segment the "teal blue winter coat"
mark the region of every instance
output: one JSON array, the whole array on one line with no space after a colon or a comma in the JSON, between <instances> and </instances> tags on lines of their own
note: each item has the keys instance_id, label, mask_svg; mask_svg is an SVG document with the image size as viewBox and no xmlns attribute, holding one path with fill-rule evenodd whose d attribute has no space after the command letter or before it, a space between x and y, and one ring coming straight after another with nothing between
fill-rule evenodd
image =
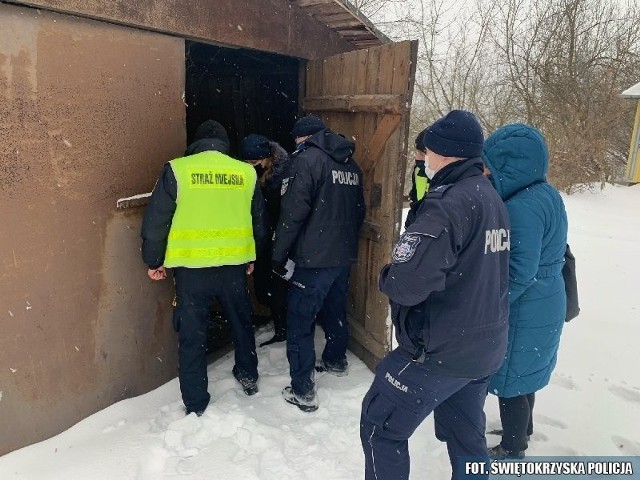
<instances>
[{"instance_id":1,"label":"teal blue winter coat","mask_svg":"<svg viewBox=\"0 0 640 480\"><path fill-rule=\"evenodd\" d=\"M485 141L483 159L491 174L493 184L506 204L511 223L509 275L509 301L510 307L508 345L503 365L491 379L489 391L497 396L508 398L535 392L547 385L556 363L558 347L566 312L566 297L563 278L561 273L567 241L567 218L562 198L556 189L546 182L548 167L548 152L543 136L535 128L521 124L512 124L499 129Z\"/></svg>"}]
</instances>

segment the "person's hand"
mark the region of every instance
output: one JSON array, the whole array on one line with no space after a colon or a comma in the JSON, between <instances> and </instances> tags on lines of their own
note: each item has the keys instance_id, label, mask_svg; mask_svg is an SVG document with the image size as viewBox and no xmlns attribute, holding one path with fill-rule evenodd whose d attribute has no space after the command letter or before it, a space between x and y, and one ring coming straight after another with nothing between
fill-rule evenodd
<instances>
[{"instance_id":1,"label":"person's hand","mask_svg":"<svg viewBox=\"0 0 640 480\"><path fill-rule=\"evenodd\" d=\"M166 279L167 276L166 271L164 266L161 266L155 269L148 268L148 275L150 279L155 281L162 280Z\"/></svg>"},{"instance_id":2,"label":"person's hand","mask_svg":"<svg viewBox=\"0 0 640 480\"><path fill-rule=\"evenodd\" d=\"M246 273L247 275L251 275L253 272L255 268L254 266L254 262L249 262L247 266Z\"/></svg>"},{"instance_id":3,"label":"person's hand","mask_svg":"<svg viewBox=\"0 0 640 480\"><path fill-rule=\"evenodd\" d=\"M272 270L274 274L286 280L287 272L287 271L284 264L280 262L273 260L272 263Z\"/></svg>"}]
</instances>

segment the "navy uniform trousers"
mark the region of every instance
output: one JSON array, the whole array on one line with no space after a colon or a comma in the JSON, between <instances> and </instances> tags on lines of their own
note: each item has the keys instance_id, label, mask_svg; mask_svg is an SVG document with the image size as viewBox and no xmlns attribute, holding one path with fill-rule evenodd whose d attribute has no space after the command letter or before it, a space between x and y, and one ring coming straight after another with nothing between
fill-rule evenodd
<instances>
[{"instance_id":1,"label":"navy uniform trousers","mask_svg":"<svg viewBox=\"0 0 640 480\"><path fill-rule=\"evenodd\" d=\"M485 434L486 421L483 409L487 393L489 376L475 380L451 377L432 373L425 369L424 364L413 361L410 354L398 348L385 357L377 368L373 384L363 400L361 416L360 435L365 457L365 480L405 480L409 479L410 463L408 447L408 439L427 416L433 411L436 437L441 441L446 442L453 472L452 479L487 479L488 475L465 475L464 461L477 461L488 462Z\"/></svg>"},{"instance_id":2,"label":"navy uniform trousers","mask_svg":"<svg viewBox=\"0 0 640 480\"><path fill-rule=\"evenodd\" d=\"M318 268L295 268L290 287L287 306L287 355L290 367L291 385L295 394L301 397L314 396L315 347L314 343L315 323L316 316L322 318L322 324L325 334L326 344L321 358L327 365L339 365L346 360L346 352L348 344L348 327L346 312L350 266Z\"/></svg>"},{"instance_id":3,"label":"navy uniform trousers","mask_svg":"<svg viewBox=\"0 0 640 480\"><path fill-rule=\"evenodd\" d=\"M209 402L206 350L207 330L213 301L217 298L222 306L224 314L230 325L235 352L235 364L240 376L257 381L258 376L254 334L251 319L251 303L247 285L246 264L225 266L202 268L189 268L179 267L174 269L177 302L173 317L173 325L179 336L179 380L183 401L188 412L196 412L204 410Z\"/></svg>"}]
</instances>

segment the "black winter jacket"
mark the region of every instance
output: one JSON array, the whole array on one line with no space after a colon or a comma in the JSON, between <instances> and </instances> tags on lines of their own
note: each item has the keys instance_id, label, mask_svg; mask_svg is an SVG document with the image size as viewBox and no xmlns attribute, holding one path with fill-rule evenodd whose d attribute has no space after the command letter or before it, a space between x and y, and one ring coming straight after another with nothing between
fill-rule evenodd
<instances>
[{"instance_id":1,"label":"black winter jacket","mask_svg":"<svg viewBox=\"0 0 640 480\"><path fill-rule=\"evenodd\" d=\"M293 154L290 167L291 176L283 181L283 193L280 218L277 226L272 258L274 262L284 263L288 257L300 267L311 268L346 266L357 261L358 236L365 214L362 171L352 157L355 150L354 143L325 128L299 145Z\"/></svg>"},{"instance_id":2,"label":"black winter jacket","mask_svg":"<svg viewBox=\"0 0 640 480\"><path fill-rule=\"evenodd\" d=\"M482 175L483 166L479 158L457 161L445 167L434 176L430 189L420 205L416 218L394 247L393 262L382 269L379 279L379 287L391 300L392 319L400 348L410 354L421 353L425 366L434 373L463 378L480 378L496 372L502 363L507 344L508 316L509 245L510 225L506 208L489 180Z\"/></svg>"},{"instance_id":3,"label":"black winter jacket","mask_svg":"<svg viewBox=\"0 0 640 480\"><path fill-rule=\"evenodd\" d=\"M142 256L145 263L152 269L162 266L164 262L168 236L176 208L177 190L177 182L170 163L166 163L157 181L145 211L141 233L142 241ZM252 199L251 209L254 239L256 243L256 254L260 253L268 246L269 234L264 199L257 182ZM201 139L187 147L187 155L199 153L210 150L226 151L216 139Z\"/></svg>"}]
</instances>

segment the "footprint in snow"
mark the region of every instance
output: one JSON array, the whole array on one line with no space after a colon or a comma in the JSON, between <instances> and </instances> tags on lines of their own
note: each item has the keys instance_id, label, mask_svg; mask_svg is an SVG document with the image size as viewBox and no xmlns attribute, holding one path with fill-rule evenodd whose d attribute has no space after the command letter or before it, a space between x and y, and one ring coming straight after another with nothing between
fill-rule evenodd
<instances>
[{"instance_id":1,"label":"footprint in snow","mask_svg":"<svg viewBox=\"0 0 640 480\"><path fill-rule=\"evenodd\" d=\"M623 455L628 456L640 456L640 443L620 436L615 435L610 438L616 447Z\"/></svg>"},{"instance_id":2,"label":"footprint in snow","mask_svg":"<svg viewBox=\"0 0 640 480\"><path fill-rule=\"evenodd\" d=\"M560 374L554 374L551 380L551 384L567 390L578 391L579 388L570 377Z\"/></svg>"},{"instance_id":3,"label":"footprint in snow","mask_svg":"<svg viewBox=\"0 0 640 480\"><path fill-rule=\"evenodd\" d=\"M640 404L640 391L630 389L625 387L613 385L608 388L609 391L616 396L626 401L637 404Z\"/></svg>"},{"instance_id":4,"label":"footprint in snow","mask_svg":"<svg viewBox=\"0 0 640 480\"><path fill-rule=\"evenodd\" d=\"M542 415L534 415L534 421L537 423L550 426L555 428L562 429L568 429L567 424L561 421Z\"/></svg>"}]
</instances>

